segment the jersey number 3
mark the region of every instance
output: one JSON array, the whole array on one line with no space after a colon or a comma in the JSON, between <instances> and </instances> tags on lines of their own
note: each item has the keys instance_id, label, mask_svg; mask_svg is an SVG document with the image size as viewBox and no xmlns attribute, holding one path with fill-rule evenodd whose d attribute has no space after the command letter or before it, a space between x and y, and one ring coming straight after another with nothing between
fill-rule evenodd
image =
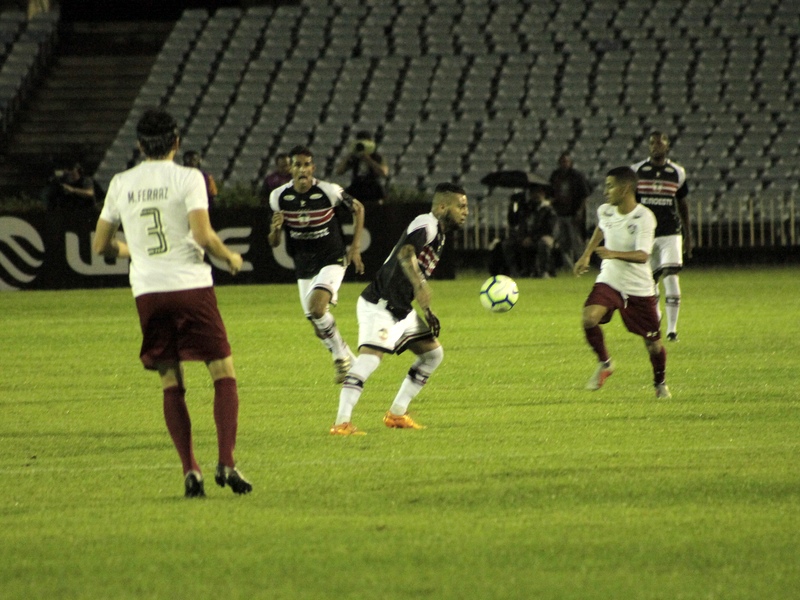
<instances>
[{"instance_id":1,"label":"jersey number 3","mask_svg":"<svg viewBox=\"0 0 800 600\"><path fill-rule=\"evenodd\" d=\"M140 216L147 219L152 219L153 224L147 228L147 235L156 237L158 244L147 248L148 255L154 255L163 254L168 251L168 246L166 237L163 230L162 221L160 211L156 208L146 208L141 211Z\"/></svg>"}]
</instances>

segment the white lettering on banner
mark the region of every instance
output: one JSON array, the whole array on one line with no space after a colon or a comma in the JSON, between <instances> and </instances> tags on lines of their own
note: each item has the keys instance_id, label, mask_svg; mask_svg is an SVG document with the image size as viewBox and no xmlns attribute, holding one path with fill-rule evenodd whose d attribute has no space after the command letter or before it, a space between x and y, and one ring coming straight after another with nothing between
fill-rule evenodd
<instances>
[{"instance_id":1,"label":"white lettering on banner","mask_svg":"<svg viewBox=\"0 0 800 600\"><path fill-rule=\"evenodd\" d=\"M294 270L295 268L295 264L293 258L289 256L286 247L286 237L282 235L280 244L272 249L273 253L273 257L278 264L285 269Z\"/></svg>"},{"instance_id":2,"label":"white lettering on banner","mask_svg":"<svg viewBox=\"0 0 800 600\"><path fill-rule=\"evenodd\" d=\"M80 254L80 240L77 234L70 232L66 232L65 237L65 247L67 263L73 271L82 275L93 276L122 275L126 275L128 271L129 259L116 259L114 263L108 264L103 257L92 252L90 254L91 258L89 263L84 262ZM90 247L93 242L94 236L94 231L90 235Z\"/></svg>"},{"instance_id":3,"label":"white lettering on banner","mask_svg":"<svg viewBox=\"0 0 800 600\"><path fill-rule=\"evenodd\" d=\"M4 250L6 245L9 252L13 252L17 260L23 262L34 271L43 265L45 248L41 237L34 227L22 219L11 217L0 217L0 290L11 291L21 289L17 284L28 284L36 278L36 274L25 273L18 268ZM36 257L19 243L18 239L23 239L41 255Z\"/></svg>"},{"instance_id":4,"label":"white lettering on banner","mask_svg":"<svg viewBox=\"0 0 800 600\"><path fill-rule=\"evenodd\" d=\"M242 227L240 228L230 228L221 230L217 233L220 239L229 247L231 251L236 252L244 256L250 249L250 244L229 244L226 240L235 239L249 238L252 232L252 227ZM221 270L228 271L228 267L226 263L215 258L209 254L209 258L212 264L217 268ZM254 270L252 263L247 261L243 261L241 272L248 272Z\"/></svg>"},{"instance_id":5,"label":"white lettering on banner","mask_svg":"<svg viewBox=\"0 0 800 600\"><path fill-rule=\"evenodd\" d=\"M273 249L273 257L278 264L285 269L294 270L295 266L293 258L289 256L286 247L286 237L282 236L280 245ZM371 237L369 229L363 228L361 238L361 252L362 254L370 247ZM352 236L354 229L354 224L344 224L341 229L346 236Z\"/></svg>"},{"instance_id":6,"label":"white lettering on banner","mask_svg":"<svg viewBox=\"0 0 800 600\"><path fill-rule=\"evenodd\" d=\"M370 247L371 239L370 233L368 229L364 228L362 231L361 240L361 252L364 253ZM347 236L352 236L354 229L354 224L346 224L342 226L343 233Z\"/></svg>"}]
</instances>

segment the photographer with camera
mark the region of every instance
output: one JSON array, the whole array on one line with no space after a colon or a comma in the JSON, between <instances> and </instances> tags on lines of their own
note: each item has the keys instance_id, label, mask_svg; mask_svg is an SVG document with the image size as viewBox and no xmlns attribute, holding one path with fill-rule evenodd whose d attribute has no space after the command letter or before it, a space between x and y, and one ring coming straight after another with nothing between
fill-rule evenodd
<instances>
[{"instance_id":1,"label":"photographer with camera","mask_svg":"<svg viewBox=\"0 0 800 600\"><path fill-rule=\"evenodd\" d=\"M367 131L360 131L356 134L356 138L350 145L348 153L336 166L336 175L342 175L348 171L352 172L351 184L345 189L347 193L363 202L375 202L382 203L385 197L385 190L382 182L388 175L389 170L385 159L376 151L376 145L371 133Z\"/></svg>"}]
</instances>

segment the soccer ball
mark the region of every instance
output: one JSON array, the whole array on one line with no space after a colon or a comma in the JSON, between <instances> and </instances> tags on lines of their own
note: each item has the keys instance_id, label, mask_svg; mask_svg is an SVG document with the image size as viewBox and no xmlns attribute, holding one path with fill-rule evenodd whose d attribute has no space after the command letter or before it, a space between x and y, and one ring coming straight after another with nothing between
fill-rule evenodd
<instances>
[{"instance_id":1,"label":"soccer ball","mask_svg":"<svg viewBox=\"0 0 800 600\"><path fill-rule=\"evenodd\" d=\"M517 285L514 280L507 276L503 275L495 275L486 280L481 287L480 294L480 300L482 305L487 309L493 312L500 313L509 311L516 303L518 299L519 293Z\"/></svg>"}]
</instances>

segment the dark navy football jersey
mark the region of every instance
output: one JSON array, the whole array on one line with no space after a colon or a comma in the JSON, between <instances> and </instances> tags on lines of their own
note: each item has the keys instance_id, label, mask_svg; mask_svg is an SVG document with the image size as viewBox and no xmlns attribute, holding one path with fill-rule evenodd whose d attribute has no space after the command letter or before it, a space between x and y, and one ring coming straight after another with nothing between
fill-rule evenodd
<instances>
[{"instance_id":1,"label":"dark navy football jersey","mask_svg":"<svg viewBox=\"0 0 800 600\"><path fill-rule=\"evenodd\" d=\"M339 185L314 179L310 189L304 193L297 192L290 182L274 190L270 196L270 207L273 212L282 211L284 216L283 228L287 235L286 244L288 254L294 259L297 279L308 279L314 277L323 267L333 264L345 265L346 246L340 222L335 209L342 204L352 211L353 207L352 198L344 192Z\"/></svg>"},{"instance_id":2,"label":"dark navy football jersey","mask_svg":"<svg viewBox=\"0 0 800 600\"><path fill-rule=\"evenodd\" d=\"M387 302L387 309L399 320L404 318L411 312L414 295L413 286L406 276L399 262L398 256L401 248L409 244L413 245L422 274L426 277L431 276L442 255L445 242L445 233L439 229L438 219L430 212L416 217L404 232L388 257L377 273L375 279L361 294L364 299L374 304L383 299Z\"/></svg>"},{"instance_id":3,"label":"dark navy football jersey","mask_svg":"<svg viewBox=\"0 0 800 600\"><path fill-rule=\"evenodd\" d=\"M682 233L680 216L678 210L678 200L685 198L688 194L688 188L686 182L686 174L684 168L668 159L665 165L659 166L652 164L648 159L635 164L631 168L636 172L639 179L637 190L637 200L642 204L648 207L655 215L657 220L656 237Z\"/></svg>"}]
</instances>

